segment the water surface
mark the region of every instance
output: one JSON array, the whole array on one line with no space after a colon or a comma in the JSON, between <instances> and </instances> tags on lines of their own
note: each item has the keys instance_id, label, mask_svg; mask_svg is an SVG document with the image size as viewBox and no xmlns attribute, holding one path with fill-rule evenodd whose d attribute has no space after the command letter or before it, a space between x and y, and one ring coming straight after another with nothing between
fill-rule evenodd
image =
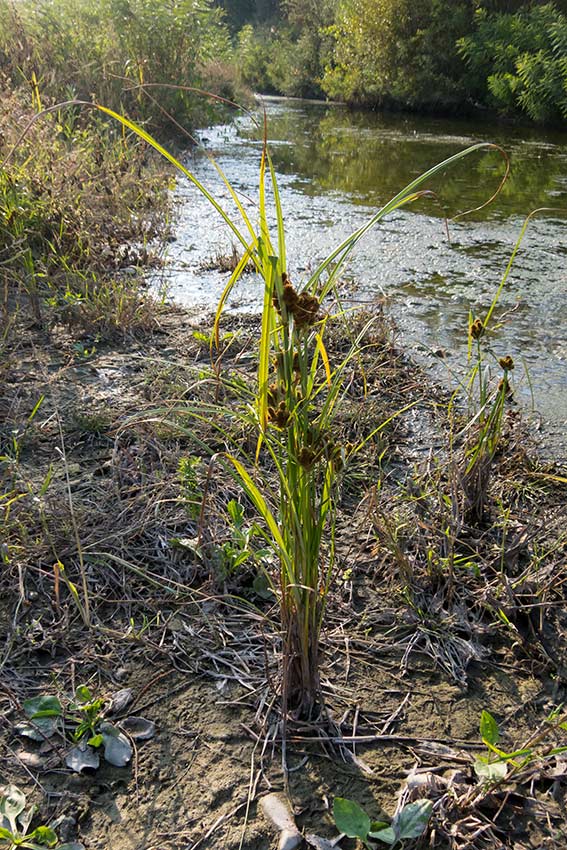
<instances>
[{"instance_id":1,"label":"water surface","mask_svg":"<svg viewBox=\"0 0 567 850\"><path fill-rule=\"evenodd\" d=\"M511 176L492 205L446 226L446 219L480 205L495 192L506 165L497 153L473 155L427 184L437 194L393 213L359 244L342 277L359 302L383 299L395 319L403 341L417 356L454 382L466 367L467 313L483 317L494 295L527 214L538 207L551 207L558 211L542 214L531 222L500 301L502 324L492 344L497 355L511 354L515 361L516 399L527 410L534 406L544 417L542 432L546 446L556 455L566 457L567 387L567 211L567 169L567 132L548 132L534 128L387 114L351 113L343 107L275 99L266 103L270 144L279 180L287 229L289 267L292 278L299 283L331 249L418 174L478 140L499 143L510 156ZM192 185L179 183L177 237L170 250L166 278L172 298L189 306L212 307L225 284L228 275L204 270L202 265L218 254L230 253L235 240L220 218ZM256 213L261 139L251 120L244 116L225 126L210 128L200 135L206 149L213 154L244 201L252 218ZM233 203L203 153L193 156L189 166L230 211ZM247 311L259 310L262 292L260 282L250 274L233 294L230 307Z\"/></svg>"}]
</instances>

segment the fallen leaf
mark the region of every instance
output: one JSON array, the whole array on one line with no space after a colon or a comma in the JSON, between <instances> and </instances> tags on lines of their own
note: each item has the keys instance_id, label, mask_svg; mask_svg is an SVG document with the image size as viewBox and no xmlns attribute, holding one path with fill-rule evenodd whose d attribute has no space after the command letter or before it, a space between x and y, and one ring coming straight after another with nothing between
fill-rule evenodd
<instances>
[{"instance_id":1,"label":"fallen leaf","mask_svg":"<svg viewBox=\"0 0 567 850\"><path fill-rule=\"evenodd\" d=\"M87 769L91 769L96 770L100 764L100 758L97 752L85 743L85 744L80 743L69 751L66 756L65 761L68 767L75 772L80 773Z\"/></svg>"},{"instance_id":2,"label":"fallen leaf","mask_svg":"<svg viewBox=\"0 0 567 850\"><path fill-rule=\"evenodd\" d=\"M154 737L156 732L156 727L154 723L142 717L130 716L121 721L120 726L129 736L136 740L148 740Z\"/></svg>"},{"instance_id":3,"label":"fallen leaf","mask_svg":"<svg viewBox=\"0 0 567 850\"><path fill-rule=\"evenodd\" d=\"M112 714L121 714L127 706L133 701L133 690L130 688L124 688L112 694L111 699L111 710Z\"/></svg>"}]
</instances>

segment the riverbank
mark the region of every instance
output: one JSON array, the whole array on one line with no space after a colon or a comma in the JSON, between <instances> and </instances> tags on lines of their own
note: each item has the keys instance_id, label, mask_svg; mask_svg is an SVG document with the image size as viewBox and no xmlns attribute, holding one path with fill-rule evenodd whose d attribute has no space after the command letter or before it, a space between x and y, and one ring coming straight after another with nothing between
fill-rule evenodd
<instances>
[{"instance_id":1,"label":"riverbank","mask_svg":"<svg viewBox=\"0 0 567 850\"><path fill-rule=\"evenodd\" d=\"M42 823L58 821L62 840L81 840L86 848L264 848L278 838L257 804L264 793L285 788L280 756L282 728L278 718L280 637L275 604L260 578L262 569L275 570L262 539L246 532L262 521L234 483L218 466L210 477L207 452L249 439L230 413L238 386L253 381L258 329L254 318L226 318L221 327L222 358L210 365L210 320L154 304L148 328L102 341L49 315L39 329L24 299L15 315L3 355L2 434L3 531L1 748L4 780L21 786L39 806ZM344 473L337 540L339 563L322 640L322 680L330 719L319 726L287 720L289 788L300 828L330 839L337 835L329 809L336 795L356 800L373 818L393 816L398 793L430 797L436 804L430 827L437 848L486 848L504 840L512 847L563 847L564 764L551 745L565 743L565 731L553 729L549 713L566 699L564 471L538 465L512 409L507 413L487 495L487 518L477 527L452 524L461 499L459 470L461 419L448 415L448 398L395 346L389 324L378 313L364 343L364 361L353 365L352 388L364 373L367 394L350 396L339 427L359 437L411 402L413 407L380 432ZM108 705L112 692L132 688L132 711L157 723L155 738L136 743L131 765L72 774L62 760L67 744L34 743L16 735L24 700L43 693L67 697L83 682ZM474 760L485 752L478 727L483 709L498 719L502 748L511 753L533 739L533 756L503 780L487 783L475 773ZM219 403L217 423L187 421L187 407ZM327 342L331 362L344 343L340 325ZM242 504L244 525L236 526L228 501ZM407 780L418 763L423 781ZM247 547L251 551L238 568L233 566ZM222 421L225 437L213 426Z\"/></svg>"},{"instance_id":2,"label":"riverbank","mask_svg":"<svg viewBox=\"0 0 567 850\"><path fill-rule=\"evenodd\" d=\"M231 0L224 0L235 33L242 78L252 87L286 95L311 97L321 95L370 108L390 107L437 114L468 109L476 103L508 115L521 115L535 123L562 126L565 118L565 34L567 23L564 11L552 2L534 4L517 0L511 4L492 0L476 6L455 0L449 20L439 4L426 0L419 5L408 5L407 0L361 0L356 4L334 0L317 7L266 8L250 16L243 7L236 14ZM237 33L235 17L241 27Z\"/></svg>"}]
</instances>

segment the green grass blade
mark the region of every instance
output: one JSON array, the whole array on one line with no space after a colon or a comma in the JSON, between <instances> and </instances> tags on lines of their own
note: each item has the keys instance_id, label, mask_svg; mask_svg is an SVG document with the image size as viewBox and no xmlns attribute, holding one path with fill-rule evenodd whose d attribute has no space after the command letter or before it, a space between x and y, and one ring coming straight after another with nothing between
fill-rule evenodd
<instances>
[{"instance_id":1,"label":"green grass blade","mask_svg":"<svg viewBox=\"0 0 567 850\"><path fill-rule=\"evenodd\" d=\"M286 547L277 522L269 508L267 503L259 489L254 482L246 469L235 456L228 453L223 453L213 456L224 458L232 464L248 495L254 504L260 515L268 527L274 543L277 548L279 556L285 560L289 559L288 558Z\"/></svg>"},{"instance_id":2,"label":"green grass blade","mask_svg":"<svg viewBox=\"0 0 567 850\"><path fill-rule=\"evenodd\" d=\"M272 189L276 212L278 236L278 248L280 263L280 272L285 273L287 268L286 261L286 253L285 228L280 195L275 171L271 157L268 150L267 157L271 179Z\"/></svg>"},{"instance_id":3,"label":"green grass blade","mask_svg":"<svg viewBox=\"0 0 567 850\"><path fill-rule=\"evenodd\" d=\"M336 260L337 262L323 290L322 295L328 292L341 267L360 239L386 215L419 196L416 192L426 181L444 169L454 164L465 157L479 150L501 150L498 146L492 143L477 143L453 155L425 172L412 181L371 217L369 221L348 237L328 255L312 274L306 286L307 289L314 289L326 269Z\"/></svg>"},{"instance_id":4,"label":"green grass blade","mask_svg":"<svg viewBox=\"0 0 567 850\"><path fill-rule=\"evenodd\" d=\"M245 249L248 247L248 241L230 217L216 199L194 175L175 157L161 145L148 133L137 124L124 116L100 104L94 104L96 109L118 121L121 125L135 133L138 137L144 140L190 180L218 212Z\"/></svg>"},{"instance_id":5,"label":"green grass blade","mask_svg":"<svg viewBox=\"0 0 567 850\"><path fill-rule=\"evenodd\" d=\"M247 263L253 253L257 243L255 242L249 245L238 263L222 293L218 303L214 319L211 346L212 347L213 341L217 348L219 348L219 331L220 321L224 307L232 289L243 273Z\"/></svg>"},{"instance_id":6,"label":"green grass blade","mask_svg":"<svg viewBox=\"0 0 567 850\"><path fill-rule=\"evenodd\" d=\"M262 317L258 368L258 387L257 406L261 433L259 439L258 452L260 447L263 433L266 429L268 416L268 392L271 346L271 340L272 320L274 308L272 302L275 278L278 262L276 257L269 256L265 259L266 275L265 273L264 301Z\"/></svg>"},{"instance_id":7,"label":"green grass blade","mask_svg":"<svg viewBox=\"0 0 567 850\"><path fill-rule=\"evenodd\" d=\"M516 255L524 238L527 228L533 217L539 213L544 212L558 212L558 210L554 210L550 208L539 208L534 210L526 217L502 278L484 321L484 325L486 328L496 306L514 263Z\"/></svg>"}]
</instances>

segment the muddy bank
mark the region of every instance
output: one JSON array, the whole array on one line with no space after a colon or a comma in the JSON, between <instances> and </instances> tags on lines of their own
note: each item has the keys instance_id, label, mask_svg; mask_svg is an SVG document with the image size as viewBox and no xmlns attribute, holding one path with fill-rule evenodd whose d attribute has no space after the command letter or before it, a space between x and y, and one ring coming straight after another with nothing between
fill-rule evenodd
<instances>
[{"instance_id":1,"label":"muddy bank","mask_svg":"<svg viewBox=\"0 0 567 850\"><path fill-rule=\"evenodd\" d=\"M255 558L231 573L224 546L236 544L227 514L227 499L243 499L233 481L217 470L209 484L204 530L198 525L209 460L194 438L222 441L205 423L195 435L183 415L183 407L221 392L210 367L208 323L180 310L156 311L151 332L108 343L56 323L39 330L22 312L5 354L1 408L3 510L1 780L20 785L39 806L38 822L57 822L61 839L82 842L87 849L275 848L279 838L257 805L262 794L284 790L278 691L280 639L276 601L261 592ZM490 489L490 522L476 530L462 529L451 560L447 540L448 448L447 394L433 386L394 343L390 327L378 316L365 361L369 405L363 409L355 396L342 424L347 429L363 429L412 400L415 407L386 430L344 479L338 545L340 566L322 639L323 683L328 715L316 723L288 719L286 761L288 786L299 828L331 840L338 837L330 812L336 795L356 800L374 818L390 819L412 768L441 779L431 794L436 806L427 840L436 848L561 848L566 786L561 758L540 749L514 780L485 794L479 787L472 760L484 751L478 726L482 709L496 716L507 752L524 746L566 696L564 484L562 470L535 464L512 410ZM132 711L156 722L156 737L137 743L130 765L73 775L56 749L24 740L15 733L25 699L42 694L70 695L83 682L106 701L118 689L132 688ZM254 373L256 321L235 317L223 325L223 370L246 383ZM90 602L90 628L68 587L55 579L58 561L79 590L84 567ZM328 351L341 351L340 333L331 339ZM552 733L545 744L561 743L561 733Z\"/></svg>"}]
</instances>

